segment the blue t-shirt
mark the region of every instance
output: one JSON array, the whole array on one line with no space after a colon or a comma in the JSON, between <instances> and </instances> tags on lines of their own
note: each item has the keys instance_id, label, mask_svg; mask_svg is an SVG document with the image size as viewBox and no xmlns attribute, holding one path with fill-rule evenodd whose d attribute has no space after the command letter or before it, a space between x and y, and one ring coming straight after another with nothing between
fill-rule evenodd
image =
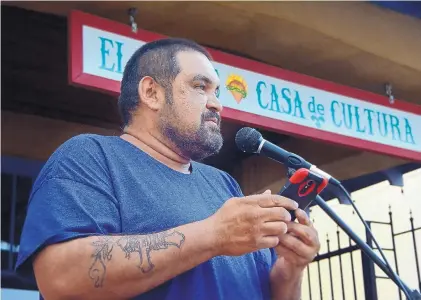
<instances>
[{"instance_id":1,"label":"blue t-shirt","mask_svg":"<svg viewBox=\"0 0 421 300\"><path fill-rule=\"evenodd\" d=\"M162 231L185 224L205 219L215 213L229 198L242 196L242 192L234 179L226 173L204 164L193 162L191 174L184 174L170 169L133 145L119 137L84 134L72 138L59 147L46 163L34 184L30 197L27 215L22 234L16 269L22 272L27 266L33 276L31 260L36 252L48 245L80 237L121 233L134 234L145 234ZM259 251L238 257L222 256L215 257L176 277L148 292L133 299L230 299L270 299L269 272L277 256L271 248Z\"/></svg>"}]
</instances>

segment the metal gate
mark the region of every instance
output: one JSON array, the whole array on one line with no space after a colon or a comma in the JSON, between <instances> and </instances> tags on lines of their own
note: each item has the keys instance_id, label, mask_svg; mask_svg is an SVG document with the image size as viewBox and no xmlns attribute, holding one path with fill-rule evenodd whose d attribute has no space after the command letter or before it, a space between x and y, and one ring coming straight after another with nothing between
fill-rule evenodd
<instances>
[{"instance_id":1,"label":"metal gate","mask_svg":"<svg viewBox=\"0 0 421 300\"><path fill-rule=\"evenodd\" d=\"M306 271L306 279L303 283L303 289L307 291L303 295L302 300L331 300L338 299L347 300L356 299L375 300L379 299L378 294L378 290L384 281L391 281L359 248L354 242L349 239L345 241L348 245L344 247L340 238L342 229L337 228L335 241L338 250L331 251L333 239L326 235L325 242L327 246L327 252L317 255ZM416 277L418 286L412 287L421 290L421 284L420 265L417 240L416 233L421 227L414 228L414 218L410 212L407 224L408 229L400 232L394 232L393 215L389 205L389 222L366 221L371 230L374 225L389 227L389 237L391 241L392 247L382 249L395 272L399 275L399 262L397 254L398 247L410 247L412 255L411 261L415 266L415 273L410 275ZM411 239L412 243L403 245L397 245L396 236L408 235ZM396 287L394 295L390 294L386 300L405 299L404 294ZM366 243L375 251L370 235L366 233Z\"/></svg>"}]
</instances>

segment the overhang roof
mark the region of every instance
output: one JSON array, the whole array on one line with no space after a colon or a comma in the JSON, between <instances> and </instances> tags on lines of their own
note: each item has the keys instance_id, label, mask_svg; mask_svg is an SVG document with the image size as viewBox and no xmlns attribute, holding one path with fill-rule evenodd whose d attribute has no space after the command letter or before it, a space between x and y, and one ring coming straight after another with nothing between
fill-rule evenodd
<instances>
[{"instance_id":1,"label":"overhang roof","mask_svg":"<svg viewBox=\"0 0 421 300\"><path fill-rule=\"evenodd\" d=\"M421 20L366 2L214 2L127 2L123 1L103 2L31 2L3 2L3 5L12 5L34 10L66 16L72 8L128 24L127 10L134 5L138 9L137 22L139 27L166 35L191 38L205 45L248 57L283 68L384 95L384 83L391 82L395 97L402 100L421 104Z\"/></svg>"}]
</instances>

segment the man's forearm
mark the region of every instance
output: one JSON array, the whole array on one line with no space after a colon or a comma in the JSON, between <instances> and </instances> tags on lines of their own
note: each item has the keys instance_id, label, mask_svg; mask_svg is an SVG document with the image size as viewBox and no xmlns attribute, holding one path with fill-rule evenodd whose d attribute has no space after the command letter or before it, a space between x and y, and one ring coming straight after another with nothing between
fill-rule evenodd
<instances>
[{"instance_id":1,"label":"man's forearm","mask_svg":"<svg viewBox=\"0 0 421 300\"><path fill-rule=\"evenodd\" d=\"M282 274L275 266L270 273L270 280L272 295L272 300L297 300L301 299L301 287L303 275L303 271L297 270L292 270L287 274Z\"/></svg>"},{"instance_id":2,"label":"man's forearm","mask_svg":"<svg viewBox=\"0 0 421 300\"><path fill-rule=\"evenodd\" d=\"M206 220L196 223L188 224L163 232L145 235L97 236L78 239L65 243L52 246L41 252L35 263L35 270L40 290L52 298L69 299L126 299L145 292L213 257L214 255L212 234ZM53 279L54 284L50 284Z\"/></svg>"}]
</instances>

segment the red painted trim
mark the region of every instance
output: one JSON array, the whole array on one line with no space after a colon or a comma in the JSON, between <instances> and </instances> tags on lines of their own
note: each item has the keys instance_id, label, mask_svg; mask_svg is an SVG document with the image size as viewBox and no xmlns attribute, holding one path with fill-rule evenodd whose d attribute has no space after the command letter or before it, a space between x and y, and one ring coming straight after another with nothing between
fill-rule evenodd
<instances>
[{"instance_id":1,"label":"red painted trim","mask_svg":"<svg viewBox=\"0 0 421 300\"><path fill-rule=\"evenodd\" d=\"M82 35L79 31L77 15L72 14L69 16L68 33L69 41L68 46L68 50L69 56L68 54L69 66L68 72L69 83L71 84L77 80L77 76L82 73L82 54L81 47L82 43L81 41Z\"/></svg>"},{"instance_id":2,"label":"red painted trim","mask_svg":"<svg viewBox=\"0 0 421 300\"><path fill-rule=\"evenodd\" d=\"M273 66L265 64L245 58L233 55L216 50L207 48L212 55L215 61L235 67L245 69L254 72L303 85L368 102L373 103L392 108L417 114L421 114L421 106L407 102L396 100L393 105L389 105L387 97L350 87L341 85L331 82L306 75L286 70ZM75 53L80 53L80 56L76 54L74 62L78 67L72 72L73 78L82 72L82 47L81 43L82 37L82 25L86 25L117 34L131 38L148 42L166 37L166 36L139 29L137 34L132 32L130 26L78 11L72 11L70 15L71 33L73 33L71 37L71 57ZM119 89L106 85L108 90L119 93ZM104 81L114 82L114 80L110 80L99 78Z\"/></svg>"},{"instance_id":3,"label":"red painted trim","mask_svg":"<svg viewBox=\"0 0 421 300\"><path fill-rule=\"evenodd\" d=\"M69 18L69 36L70 40L69 47L70 52L69 59L70 83L117 95L120 90L120 82L82 73L82 26L86 25L123 36L147 42L167 37L166 36L139 29L137 33L132 32L130 26L78 11L71 11ZM345 96L355 98L359 100L416 114L421 116L421 106L396 99L393 105L389 104L387 97L312 77L265 64L212 49L208 49L215 61L232 66L284 80ZM265 117L228 108L225 108L222 113L223 118L252 126L256 126L277 132L286 133L297 136L347 146L354 148L408 159L421 161L421 152L413 151L328 132Z\"/></svg>"}]
</instances>

